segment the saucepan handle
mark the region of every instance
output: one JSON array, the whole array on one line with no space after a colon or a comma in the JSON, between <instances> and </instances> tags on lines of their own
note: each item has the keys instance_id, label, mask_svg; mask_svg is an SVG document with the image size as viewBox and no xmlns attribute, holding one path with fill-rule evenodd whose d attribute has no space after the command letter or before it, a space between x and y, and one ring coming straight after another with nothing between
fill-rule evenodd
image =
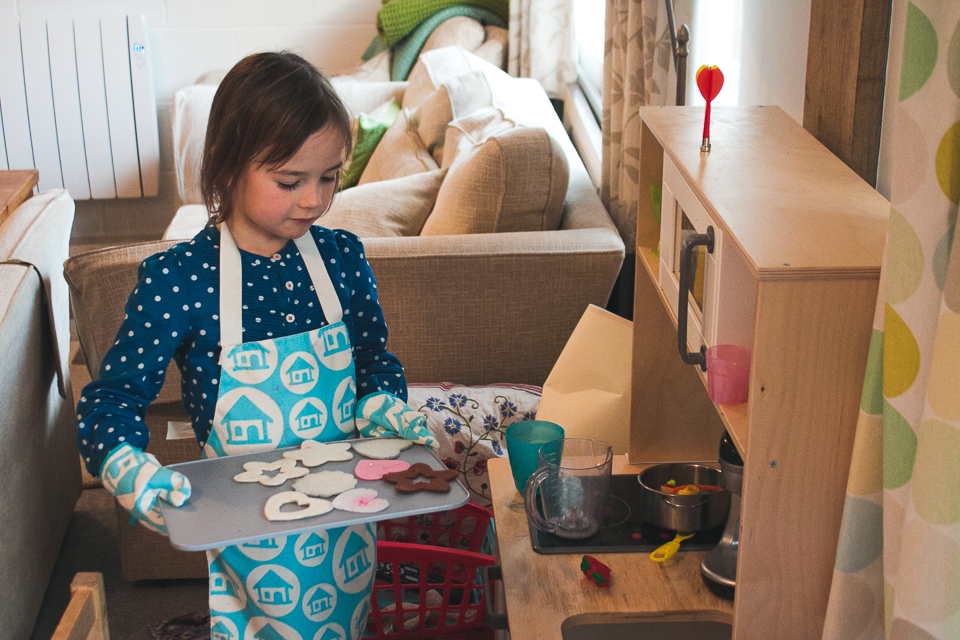
<instances>
[{"instance_id":1,"label":"saucepan handle","mask_svg":"<svg viewBox=\"0 0 960 640\"><path fill-rule=\"evenodd\" d=\"M661 500L666 504L674 508L698 508L707 503L707 496L697 496L697 502L691 501L688 503L676 503L669 498L664 496L660 496Z\"/></svg>"}]
</instances>

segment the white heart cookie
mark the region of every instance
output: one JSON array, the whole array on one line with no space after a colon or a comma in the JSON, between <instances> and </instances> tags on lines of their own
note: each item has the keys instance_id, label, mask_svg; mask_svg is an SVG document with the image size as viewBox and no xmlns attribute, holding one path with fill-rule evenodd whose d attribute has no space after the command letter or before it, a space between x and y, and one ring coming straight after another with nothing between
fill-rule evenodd
<instances>
[{"instance_id":1,"label":"white heart cookie","mask_svg":"<svg viewBox=\"0 0 960 640\"><path fill-rule=\"evenodd\" d=\"M258 482L265 486L280 486L289 479L302 477L307 474L308 470L297 466L296 461L285 458L274 462L265 462L253 461L243 464L245 471L233 477L236 482L246 483L253 482ZM276 476L264 475L267 471L279 471Z\"/></svg>"},{"instance_id":2,"label":"white heart cookie","mask_svg":"<svg viewBox=\"0 0 960 640\"><path fill-rule=\"evenodd\" d=\"M359 513L372 513L384 510L389 507L389 503L386 499L379 498L376 490L364 488L350 490L340 494L334 499L332 503L335 508L341 510Z\"/></svg>"},{"instance_id":3,"label":"white heart cookie","mask_svg":"<svg viewBox=\"0 0 960 640\"><path fill-rule=\"evenodd\" d=\"M306 467L316 467L330 461L345 461L353 458L353 454L349 452L351 445L346 442L322 443L311 440L307 440L302 442L299 450L286 451L282 454L286 459L298 460Z\"/></svg>"},{"instance_id":4,"label":"white heart cookie","mask_svg":"<svg viewBox=\"0 0 960 640\"><path fill-rule=\"evenodd\" d=\"M414 445L413 441L395 438L376 438L376 439L357 441L353 443L353 449L359 454L369 458L378 459L394 459L398 457L400 452Z\"/></svg>"},{"instance_id":5,"label":"white heart cookie","mask_svg":"<svg viewBox=\"0 0 960 640\"><path fill-rule=\"evenodd\" d=\"M357 484L357 479L351 474L339 471L320 471L301 478L294 483L293 489L308 495L326 498L354 488Z\"/></svg>"},{"instance_id":6,"label":"white heart cookie","mask_svg":"<svg viewBox=\"0 0 960 640\"><path fill-rule=\"evenodd\" d=\"M322 499L310 497L302 493L294 491L288 491L276 494L270 497L267 502L264 511L265 517L271 521L287 521L318 516L330 512L334 508L331 502ZM295 504L302 508L295 511L281 511L282 507L289 504Z\"/></svg>"}]
</instances>

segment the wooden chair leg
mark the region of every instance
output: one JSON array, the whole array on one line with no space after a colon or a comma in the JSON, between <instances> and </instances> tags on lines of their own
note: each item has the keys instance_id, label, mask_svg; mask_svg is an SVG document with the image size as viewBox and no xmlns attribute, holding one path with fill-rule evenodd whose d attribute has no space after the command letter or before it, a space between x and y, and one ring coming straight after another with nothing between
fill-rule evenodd
<instances>
[{"instance_id":1,"label":"wooden chair leg","mask_svg":"<svg viewBox=\"0 0 960 640\"><path fill-rule=\"evenodd\" d=\"M71 600L51 640L109 640L109 635L103 577L101 573L82 572L76 574L71 584Z\"/></svg>"}]
</instances>

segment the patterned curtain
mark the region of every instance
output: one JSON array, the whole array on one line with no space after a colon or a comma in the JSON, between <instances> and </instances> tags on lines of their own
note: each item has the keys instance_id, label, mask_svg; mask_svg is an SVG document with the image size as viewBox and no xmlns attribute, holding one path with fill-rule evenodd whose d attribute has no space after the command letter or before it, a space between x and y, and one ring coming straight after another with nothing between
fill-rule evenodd
<instances>
[{"instance_id":1,"label":"patterned curtain","mask_svg":"<svg viewBox=\"0 0 960 640\"><path fill-rule=\"evenodd\" d=\"M575 44L573 26L573 0L510 0L508 73L515 77L527 77L537 79L551 97L559 97L564 84L577 80L575 58Z\"/></svg>"},{"instance_id":2,"label":"patterned curtain","mask_svg":"<svg viewBox=\"0 0 960 640\"><path fill-rule=\"evenodd\" d=\"M952 247L960 193L960 3L931 0L893 0L887 91L897 96L895 108L887 110L892 120L890 185L891 211L884 264L832 586L823 637L830 640L878 639L913 640L960 638L960 247Z\"/></svg>"},{"instance_id":3,"label":"patterned curtain","mask_svg":"<svg viewBox=\"0 0 960 640\"><path fill-rule=\"evenodd\" d=\"M601 198L618 228L629 254L635 253L638 197L640 121L639 108L644 105L664 105L666 98L666 82L670 64L670 45L665 20L659 21L663 25L659 39L657 32L660 0L606 0L606 31L603 81L602 164Z\"/></svg>"}]
</instances>

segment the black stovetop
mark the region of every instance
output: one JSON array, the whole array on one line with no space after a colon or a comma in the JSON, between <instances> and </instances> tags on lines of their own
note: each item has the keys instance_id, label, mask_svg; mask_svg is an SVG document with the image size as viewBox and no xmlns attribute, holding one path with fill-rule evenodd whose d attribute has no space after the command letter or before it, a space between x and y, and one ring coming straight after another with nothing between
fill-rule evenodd
<instances>
[{"instance_id":1,"label":"black stovetop","mask_svg":"<svg viewBox=\"0 0 960 640\"><path fill-rule=\"evenodd\" d=\"M534 551L541 554L626 553L650 553L675 537L676 531L659 528L643 520L641 509L640 486L636 475L616 475L611 477L607 515L599 532L589 538L577 540L564 539L541 531L530 525L531 539ZM710 550L717 544L723 535L724 523L712 529L698 532L692 537L682 542L679 551ZM539 510L540 505L538 496L537 504Z\"/></svg>"}]
</instances>

